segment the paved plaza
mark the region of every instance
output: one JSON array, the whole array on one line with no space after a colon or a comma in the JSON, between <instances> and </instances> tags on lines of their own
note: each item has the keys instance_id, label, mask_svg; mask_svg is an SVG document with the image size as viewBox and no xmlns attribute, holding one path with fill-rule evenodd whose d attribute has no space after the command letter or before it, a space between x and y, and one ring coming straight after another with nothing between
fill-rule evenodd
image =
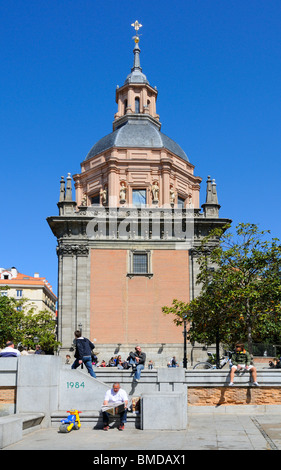
<instances>
[{"instance_id":1,"label":"paved plaza","mask_svg":"<svg viewBox=\"0 0 281 470\"><path fill-rule=\"evenodd\" d=\"M106 432L102 430L95 430L88 424L82 425L80 430L64 434L54 427L32 432L24 436L22 440L3 449L7 451L12 450L81 450L94 451L90 458L100 455L100 451L106 451L106 455L117 453L121 451L134 451L130 458L135 459L140 450L150 452L156 451L174 454L191 450L281 450L281 417L280 413L249 414L232 412L219 414L212 412L203 412L201 413L189 413L187 430L181 431L152 431L126 428L122 433L117 428L113 428Z\"/></svg>"}]
</instances>

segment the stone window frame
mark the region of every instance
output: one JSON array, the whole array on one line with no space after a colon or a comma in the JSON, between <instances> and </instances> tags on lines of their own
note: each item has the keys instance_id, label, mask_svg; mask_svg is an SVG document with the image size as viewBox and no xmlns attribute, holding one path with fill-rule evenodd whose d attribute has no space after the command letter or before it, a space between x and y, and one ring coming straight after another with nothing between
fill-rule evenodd
<instances>
[{"instance_id":1,"label":"stone window frame","mask_svg":"<svg viewBox=\"0 0 281 470\"><path fill-rule=\"evenodd\" d=\"M127 275L130 279L131 278L135 276L139 277L139 276L151 278L153 277L152 264L152 251L150 250L145 250L133 249L128 251L128 258ZM134 272L133 258L135 254L139 254L146 255L147 257L147 272L145 273L138 273Z\"/></svg>"}]
</instances>

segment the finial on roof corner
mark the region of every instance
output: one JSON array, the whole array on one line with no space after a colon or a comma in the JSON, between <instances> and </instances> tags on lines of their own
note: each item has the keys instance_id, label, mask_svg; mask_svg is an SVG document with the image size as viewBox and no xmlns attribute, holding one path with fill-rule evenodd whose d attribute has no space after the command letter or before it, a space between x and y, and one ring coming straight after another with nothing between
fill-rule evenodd
<instances>
[{"instance_id":1,"label":"finial on roof corner","mask_svg":"<svg viewBox=\"0 0 281 470\"><path fill-rule=\"evenodd\" d=\"M65 177L61 176L60 187L60 193L59 202L63 202L65 199L65 183L64 178Z\"/></svg>"},{"instance_id":2,"label":"finial on roof corner","mask_svg":"<svg viewBox=\"0 0 281 470\"><path fill-rule=\"evenodd\" d=\"M61 177L60 188L60 198L58 204L57 204L59 208L59 215L65 215L69 214L74 213L75 208L77 203L72 199L72 178L70 173L68 173L66 184L66 188L65 185L65 180L63 176Z\"/></svg>"},{"instance_id":3,"label":"finial on roof corner","mask_svg":"<svg viewBox=\"0 0 281 470\"><path fill-rule=\"evenodd\" d=\"M221 206L218 203L218 198L217 194L216 183L214 179L212 180L210 176L208 174L207 183L206 200L205 204L202 204L202 205L204 212L205 217L212 218L218 218L219 214L219 210Z\"/></svg>"},{"instance_id":4,"label":"finial on roof corner","mask_svg":"<svg viewBox=\"0 0 281 470\"><path fill-rule=\"evenodd\" d=\"M67 180L66 191L65 196L65 200L68 201L72 201L72 182L71 173L68 173Z\"/></svg>"}]
</instances>

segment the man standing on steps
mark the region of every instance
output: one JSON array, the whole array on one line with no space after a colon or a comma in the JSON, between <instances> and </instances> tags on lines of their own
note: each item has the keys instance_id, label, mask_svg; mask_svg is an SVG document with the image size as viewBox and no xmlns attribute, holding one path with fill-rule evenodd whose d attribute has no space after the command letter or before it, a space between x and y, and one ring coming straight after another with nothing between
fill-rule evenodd
<instances>
[{"instance_id":1,"label":"man standing on steps","mask_svg":"<svg viewBox=\"0 0 281 470\"><path fill-rule=\"evenodd\" d=\"M76 330L74 333L76 341L76 349L74 357L75 357L75 360L71 367L73 369L75 369L84 363L89 373L93 378L96 378L96 375L93 369L92 364L91 354L95 346L90 340L81 336L80 330Z\"/></svg>"}]
</instances>

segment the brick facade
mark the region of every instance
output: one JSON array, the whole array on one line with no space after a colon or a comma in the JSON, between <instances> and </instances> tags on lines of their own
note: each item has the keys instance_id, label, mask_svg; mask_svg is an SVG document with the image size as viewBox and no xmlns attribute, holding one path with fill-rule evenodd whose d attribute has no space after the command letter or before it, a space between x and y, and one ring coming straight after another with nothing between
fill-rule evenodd
<instances>
[{"instance_id":1,"label":"brick facade","mask_svg":"<svg viewBox=\"0 0 281 470\"><path fill-rule=\"evenodd\" d=\"M92 250L91 255L91 338L96 338L98 343L178 343L182 342L182 329L175 326L172 321L171 317L165 317L161 310L164 305L171 305L173 299L178 298L188 301L189 297L189 273L188 252L180 250L152 250L152 266L153 276L149 278L145 276L128 277L128 250L104 250Z\"/></svg>"}]
</instances>

